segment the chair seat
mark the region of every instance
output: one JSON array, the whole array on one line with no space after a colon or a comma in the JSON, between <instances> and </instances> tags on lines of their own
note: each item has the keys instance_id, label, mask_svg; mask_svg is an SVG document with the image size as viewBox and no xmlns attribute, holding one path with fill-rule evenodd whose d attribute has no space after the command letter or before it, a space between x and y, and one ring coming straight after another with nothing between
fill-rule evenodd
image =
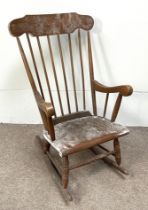
<instances>
[{"instance_id":1,"label":"chair seat","mask_svg":"<svg viewBox=\"0 0 148 210\"><path fill-rule=\"evenodd\" d=\"M64 156L66 154L73 153L72 150L76 152L78 148L83 148L83 149L92 147L93 146L111 140L116 137L122 136L129 133L129 130L125 127L119 124L113 123L106 119L101 117L95 116L86 116L88 117L84 117L71 120L55 125L55 133L56 139L55 141L51 141L49 136L47 132L44 133L44 136L47 141L58 151L60 156Z\"/></svg>"}]
</instances>

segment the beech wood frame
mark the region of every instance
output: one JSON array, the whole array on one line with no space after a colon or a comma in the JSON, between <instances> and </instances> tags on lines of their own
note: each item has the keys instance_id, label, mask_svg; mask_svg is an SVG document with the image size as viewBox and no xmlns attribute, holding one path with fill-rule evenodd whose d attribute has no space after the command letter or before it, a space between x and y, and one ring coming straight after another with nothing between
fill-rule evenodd
<instances>
[{"instance_id":1,"label":"beech wood frame","mask_svg":"<svg viewBox=\"0 0 148 210\"><path fill-rule=\"evenodd\" d=\"M73 64L73 59L71 43L71 33L77 29L78 30L78 34L80 57L81 66L82 70L83 94L83 106L85 111L86 106L85 101L84 70L84 66L82 56L81 42L81 38L80 29L86 30L87 32L88 43L89 65L91 85L91 89L93 108L93 115L97 115L96 94L97 91L101 92L106 94L106 98L104 108L103 117L105 117L106 113L109 96L110 93L118 93L118 94L113 110L111 118L111 122L114 122L117 116L121 103L123 96L130 96L133 91L132 87L128 85L117 86L113 87L108 87L103 85L95 80L94 79L92 52L90 32L91 28L93 27L94 21L92 17L87 15L80 15L76 13L65 13L61 14L39 15L28 15L22 18L16 19L12 21L9 25L9 29L11 34L17 38L19 48L33 92L40 112L45 129L47 130L53 142L55 139L54 125L68 120L92 115L89 111L79 112L78 109L78 104L76 94L75 95L76 113L71 113L69 102L69 98L67 88L67 83L61 45L60 34L68 34L69 47L74 87L74 91L76 92ZM68 183L69 171L82 166L90 163L97 160L101 159L105 162L113 166L125 174L127 174L126 170L120 166L121 162L120 143L119 145L118 135L110 134L110 135L96 139L93 141L86 142L86 144L80 144L76 147L71 149L68 153L65 153L61 159L62 165L57 167L56 161L50 153L50 144L41 137L38 138L42 140L43 149L50 159L52 163L58 172L61 178L64 189L67 189ZM39 37L42 36L47 36L48 43L52 61L52 64L58 92L59 94L58 80L57 82L56 74L50 40L50 35L56 35L58 40L59 47L62 66L64 75L64 79L66 90L69 114L64 116L60 95L58 95L60 103L62 116L60 117L56 117L56 111L53 102L51 92L51 88L49 83L44 59ZM38 73L36 64L29 36L29 34L36 36L42 60L43 67L50 96L52 102L50 103L45 102L43 90ZM21 42L19 37L26 32L26 36L32 57L40 89L40 92L38 91L28 63L27 58L23 49ZM86 149L91 149L91 150L95 156L84 162L71 166L69 164L69 155L74 153L79 152ZM110 151L106 148L99 144L107 141L108 140L113 140L113 151ZM106 157L110 155L116 158L114 162ZM103 152L101 155L96 148L96 147L100 148ZM72 199L71 195L69 199Z\"/></svg>"}]
</instances>

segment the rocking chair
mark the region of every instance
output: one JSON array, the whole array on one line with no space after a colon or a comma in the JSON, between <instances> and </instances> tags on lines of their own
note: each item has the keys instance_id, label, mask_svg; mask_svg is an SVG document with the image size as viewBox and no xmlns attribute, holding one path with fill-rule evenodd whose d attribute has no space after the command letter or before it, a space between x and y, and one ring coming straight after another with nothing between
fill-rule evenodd
<instances>
[{"instance_id":1,"label":"rocking chair","mask_svg":"<svg viewBox=\"0 0 148 210\"><path fill-rule=\"evenodd\" d=\"M60 174L64 190L68 187L69 171L100 159L112 165L117 169L126 174L126 171L120 166L121 162L121 158L119 141L119 137L124 136L130 132L127 128L114 122L117 116L123 96L130 96L133 91L132 87L128 85L109 87L103 85L94 79L93 57L90 31L95 23L91 16L84 15L80 15L76 13L65 13L61 14L33 15L27 15L22 18L13 20L9 26L10 33L16 37L20 51L25 67L35 98L45 129L42 135L42 142L44 151L49 157L52 163ZM89 149L96 155L91 158L82 163L82 162L75 165L69 165L69 155ZM103 113L101 117L97 115L97 107L96 92L106 93ZM110 93L118 93L111 116L111 120L106 118L107 106ZM61 161L60 167L58 167L51 153L51 149L55 150ZM110 151L101 144L109 141L113 141L113 151ZM109 154L115 157L115 161L108 158ZM103 152L101 155L96 149L98 146ZM23 44L25 37L27 44ZM93 105L88 107L88 103Z\"/></svg>"}]
</instances>

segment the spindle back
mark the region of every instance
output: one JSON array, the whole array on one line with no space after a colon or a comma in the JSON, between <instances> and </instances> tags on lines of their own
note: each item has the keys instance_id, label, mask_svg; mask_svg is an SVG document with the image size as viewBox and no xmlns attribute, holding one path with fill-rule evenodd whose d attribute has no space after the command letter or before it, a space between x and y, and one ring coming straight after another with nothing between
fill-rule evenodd
<instances>
[{"instance_id":1,"label":"spindle back","mask_svg":"<svg viewBox=\"0 0 148 210\"><path fill-rule=\"evenodd\" d=\"M93 113L96 114L96 102L95 93L93 89L91 81L94 79L92 55L90 30L93 26L94 22L92 17L85 15L80 15L76 13L65 13L61 14L37 15L26 15L25 17L13 20L10 24L9 27L11 34L16 37L30 83L35 95L38 90L44 100L50 101L55 109L55 117L60 115L63 116L68 113L76 112L87 109L87 100L92 99L92 103ZM89 99L87 99L87 91L89 88L85 85L88 84L89 79L90 91ZM26 37L27 44L22 43ZM28 49L25 49L26 45Z\"/></svg>"}]
</instances>

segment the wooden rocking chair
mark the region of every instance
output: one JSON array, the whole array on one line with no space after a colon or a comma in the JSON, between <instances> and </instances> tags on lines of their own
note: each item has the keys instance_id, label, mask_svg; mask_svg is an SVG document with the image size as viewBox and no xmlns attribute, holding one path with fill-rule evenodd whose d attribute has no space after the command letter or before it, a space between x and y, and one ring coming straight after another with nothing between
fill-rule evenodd
<instances>
[{"instance_id":1,"label":"wooden rocking chair","mask_svg":"<svg viewBox=\"0 0 148 210\"><path fill-rule=\"evenodd\" d=\"M133 92L132 87L127 85L123 86L107 87L94 80L93 61L90 31L94 24L93 18L86 15L80 15L76 13L64 13L62 14L32 15L27 15L22 18L13 20L9 25L9 29L11 34L16 37L21 55L23 60L28 77L41 115L45 130L42 138L44 152L48 155L51 161L61 176L64 189L68 188L68 183L69 171L97 160L102 159L122 172L126 174L126 171L120 166L121 162L121 158L119 142L118 138L129 133L127 128L118 124L114 123L120 107L122 96L129 96ZM69 165L69 155L85 150L90 149L96 155L85 162L74 165ZM97 115L96 92L106 93L104 109L102 117ZM110 120L105 118L109 96L110 93L118 93ZM62 162L59 168L50 151L53 147ZM113 151L110 151L100 144L113 140ZM87 102L92 102L92 109L87 107ZM103 152L98 154L96 147L100 147ZM115 156L115 161L106 157L110 155ZM86 85L90 86L90 95L86 93L88 89ZM28 44L22 44L26 36ZM74 53L78 57L74 58ZM28 46L25 52L25 46ZM56 91L53 91L55 86ZM86 72L88 69L88 75ZM45 39L43 43L43 38ZM79 91L81 86L81 91Z\"/></svg>"}]
</instances>

